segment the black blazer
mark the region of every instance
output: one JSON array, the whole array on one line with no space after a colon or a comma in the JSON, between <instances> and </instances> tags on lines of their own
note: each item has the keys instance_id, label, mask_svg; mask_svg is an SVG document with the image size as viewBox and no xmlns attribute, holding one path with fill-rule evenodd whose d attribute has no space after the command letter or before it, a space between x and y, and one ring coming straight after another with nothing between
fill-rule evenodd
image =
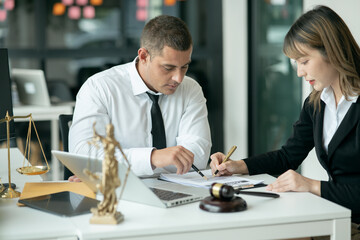
<instances>
[{"instance_id":1,"label":"black blazer","mask_svg":"<svg viewBox=\"0 0 360 240\"><path fill-rule=\"evenodd\" d=\"M325 103L321 101L321 109L314 112L314 107L308 103L309 97L305 101L299 119L293 126L293 135L289 138L284 146L279 150L252 157L245 159L250 175L263 173L274 174L280 174L290 169L295 170L301 164L313 147L315 147L317 157L321 165L328 172L329 180L321 182L321 197L322 197L352 210L352 222L360 223L360 96L355 104L353 103L331 140L328 146L328 155L324 150L322 141L323 131L323 124Z\"/></svg>"}]
</instances>

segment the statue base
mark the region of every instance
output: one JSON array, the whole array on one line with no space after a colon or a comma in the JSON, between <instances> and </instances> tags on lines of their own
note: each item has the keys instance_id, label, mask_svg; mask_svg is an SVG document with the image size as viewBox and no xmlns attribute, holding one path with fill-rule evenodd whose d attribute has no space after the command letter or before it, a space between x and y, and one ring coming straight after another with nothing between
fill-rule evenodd
<instances>
[{"instance_id":1,"label":"statue base","mask_svg":"<svg viewBox=\"0 0 360 240\"><path fill-rule=\"evenodd\" d=\"M124 216L119 212L115 212L117 213L111 215L109 214L101 216L97 215L93 215L90 220L90 224L114 224L112 225L118 224L124 220Z\"/></svg>"},{"instance_id":2,"label":"statue base","mask_svg":"<svg viewBox=\"0 0 360 240\"><path fill-rule=\"evenodd\" d=\"M10 187L8 188L4 188L2 192L1 190L0 198L19 198L21 194L20 192L14 190L14 189Z\"/></svg>"}]
</instances>

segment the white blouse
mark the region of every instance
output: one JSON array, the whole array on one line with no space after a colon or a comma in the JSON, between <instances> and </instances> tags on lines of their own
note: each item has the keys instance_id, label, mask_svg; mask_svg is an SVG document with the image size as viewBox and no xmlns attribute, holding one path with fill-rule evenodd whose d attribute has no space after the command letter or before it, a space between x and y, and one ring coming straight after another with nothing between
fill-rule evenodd
<instances>
[{"instance_id":1,"label":"white blouse","mask_svg":"<svg viewBox=\"0 0 360 240\"><path fill-rule=\"evenodd\" d=\"M343 95L336 107L336 105L334 93L332 87L327 87L329 88L324 88L321 94L320 98L325 104L324 116L323 131L323 145L324 149L328 154L328 146L336 131L353 103L357 101L358 96L350 96L348 102Z\"/></svg>"}]
</instances>

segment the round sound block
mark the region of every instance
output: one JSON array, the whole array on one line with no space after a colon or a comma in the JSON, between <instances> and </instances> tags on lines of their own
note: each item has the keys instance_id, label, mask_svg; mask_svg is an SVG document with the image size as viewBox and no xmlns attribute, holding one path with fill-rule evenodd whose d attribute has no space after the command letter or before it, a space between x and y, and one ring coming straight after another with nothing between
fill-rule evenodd
<instances>
[{"instance_id":1,"label":"round sound block","mask_svg":"<svg viewBox=\"0 0 360 240\"><path fill-rule=\"evenodd\" d=\"M211 212L219 213L232 212L237 212L241 211L246 210L247 206L246 201L240 197L236 197L232 200L231 201L227 201L221 200L210 196L208 197L207 197L201 201L199 207L203 210Z\"/></svg>"}]
</instances>

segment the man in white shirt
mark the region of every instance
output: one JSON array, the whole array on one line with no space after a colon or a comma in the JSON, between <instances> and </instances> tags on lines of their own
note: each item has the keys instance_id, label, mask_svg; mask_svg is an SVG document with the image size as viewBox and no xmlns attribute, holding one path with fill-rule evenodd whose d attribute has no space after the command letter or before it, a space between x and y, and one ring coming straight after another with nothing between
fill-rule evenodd
<instances>
[{"instance_id":1,"label":"man in white shirt","mask_svg":"<svg viewBox=\"0 0 360 240\"><path fill-rule=\"evenodd\" d=\"M81 88L77 96L72 126L69 133L69 152L84 154L103 158L103 151L87 144L93 136L92 126L95 121L98 134L105 135L105 125L111 122L114 126L114 136L121 145L131 165L132 170L138 175L151 175L165 171L175 172L182 174L188 172L193 164L200 169L204 169L209 158L211 145L210 131L207 116L206 100L198 83L185 75L191 62L192 46L191 36L185 23L178 18L170 16L159 16L148 22L144 28L141 38L141 46L136 57L133 62L117 66L94 75L87 80ZM148 94L158 95L166 136L166 148L158 149L153 147L151 107L153 103ZM116 154L117 159L122 159L119 150Z\"/></svg>"}]
</instances>

